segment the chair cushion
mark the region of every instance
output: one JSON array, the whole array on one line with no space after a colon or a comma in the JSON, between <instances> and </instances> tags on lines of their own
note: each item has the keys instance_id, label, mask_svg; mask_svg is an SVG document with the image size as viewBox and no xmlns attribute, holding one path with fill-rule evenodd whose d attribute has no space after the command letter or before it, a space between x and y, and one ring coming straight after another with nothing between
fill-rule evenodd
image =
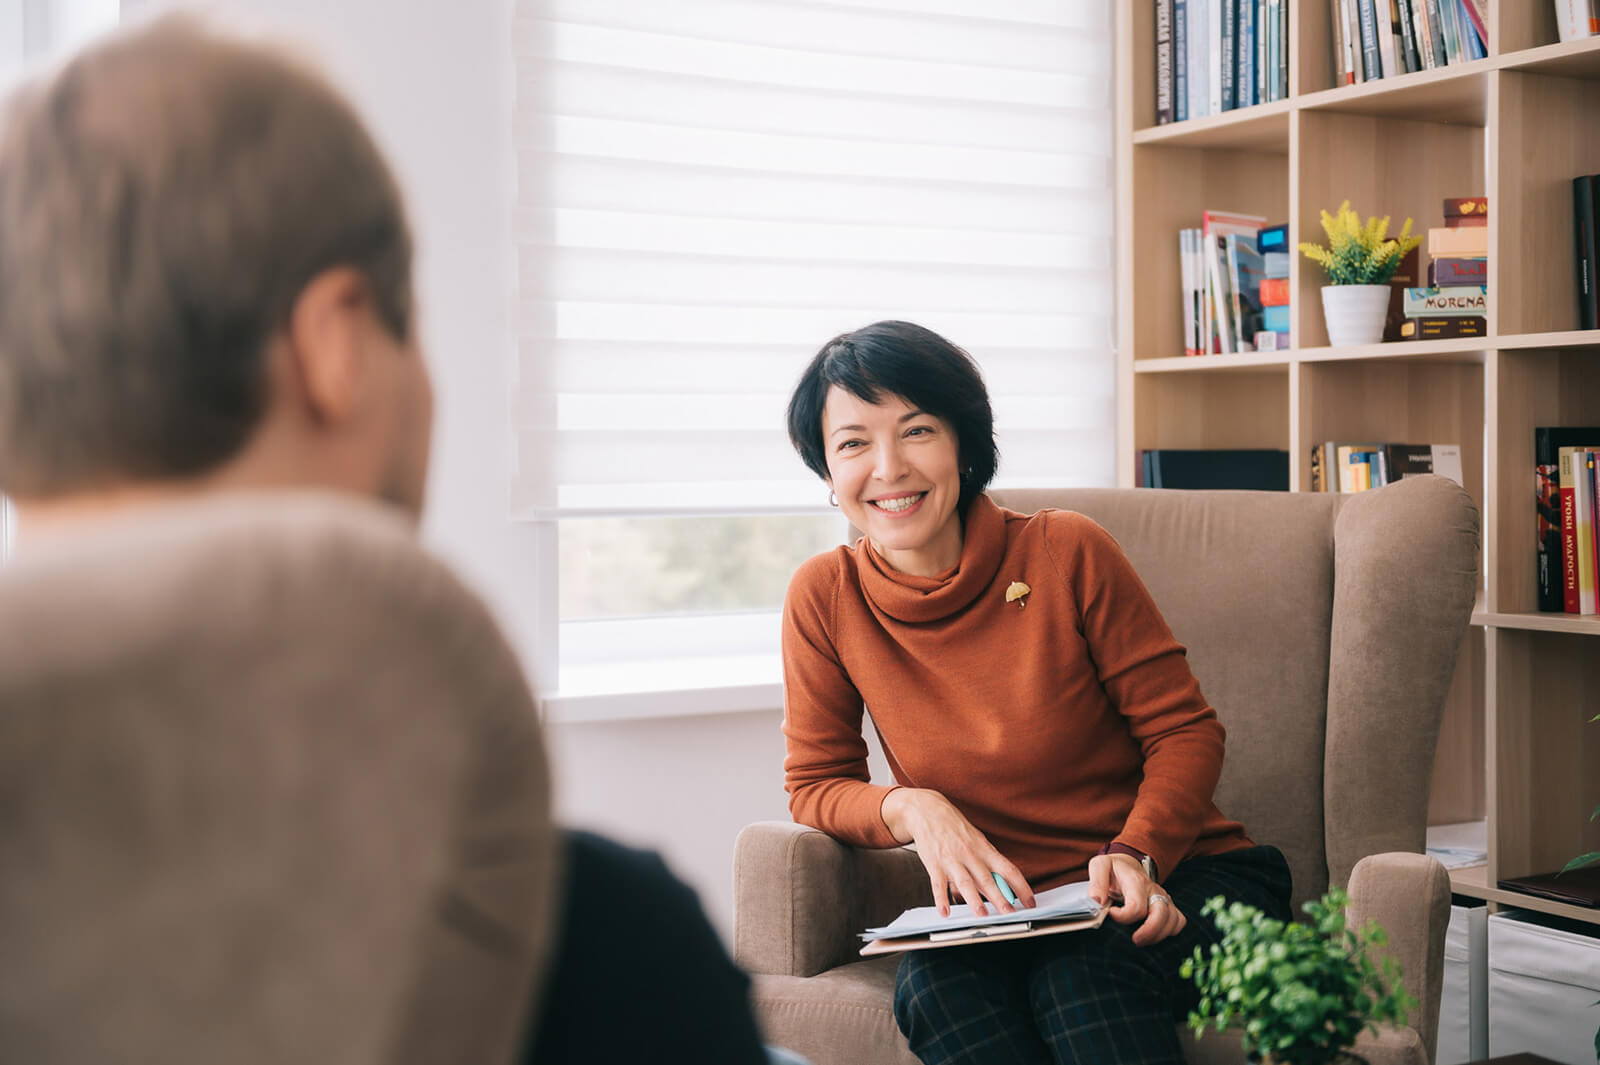
<instances>
[{"instance_id":1,"label":"chair cushion","mask_svg":"<svg viewBox=\"0 0 1600 1065\"><path fill-rule=\"evenodd\" d=\"M327 497L283 494L154 508L96 531L43 544L0 574L0 936L0 1024L9 1057L28 1062L507 1062L520 1043L549 937L555 878L546 773L534 706L518 664L485 609L445 568L422 554L409 527L382 509Z\"/></svg>"}]
</instances>

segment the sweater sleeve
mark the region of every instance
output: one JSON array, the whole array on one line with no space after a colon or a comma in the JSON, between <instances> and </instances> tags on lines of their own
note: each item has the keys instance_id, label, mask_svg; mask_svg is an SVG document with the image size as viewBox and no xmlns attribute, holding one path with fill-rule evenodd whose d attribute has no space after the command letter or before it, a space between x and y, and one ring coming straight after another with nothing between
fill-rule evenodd
<instances>
[{"instance_id":1,"label":"sweater sleeve","mask_svg":"<svg viewBox=\"0 0 1600 1065\"><path fill-rule=\"evenodd\" d=\"M871 784L862 729L863 701L840 660L832 640L833 601L839 581L837 553L812 558L796 574L788 589L782 623L782 652L784 675L785 784L793 820L819 829L850 845L881 848L899 845L881 818L881 804L891 788Z\"/></svg>"},{"instance_id":2,"label":"sweater sleeve","mask_svg":"<svg viewBox=\"0 0 1600 1065\"><path fill-rule=\"evenodd\" d=\"M1130 814L1116 840L1150 855L1164 877L1190 852L1210 811L1223 760L1225 732L1188 665L1186 655L1133 566L1111 535L1090 519L1074 514L1072 523L1052 547L1052 553L1067 563L1087 642L1101 683L1112 703L1125 718L1143 756L1143 778Z\"/></svg>"}]
</instances>

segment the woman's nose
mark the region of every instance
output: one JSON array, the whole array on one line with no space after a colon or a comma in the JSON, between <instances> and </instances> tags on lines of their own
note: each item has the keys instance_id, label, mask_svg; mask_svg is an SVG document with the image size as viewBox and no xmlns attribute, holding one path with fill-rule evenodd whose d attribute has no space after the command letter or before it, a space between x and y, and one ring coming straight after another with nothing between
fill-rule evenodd
<instances>
[{"instance_id":1,"label":"woman's nose","mask_svg":"<svg viewBox=\"0 0 1600 1065\"><path fill-rule=\"evenodd\" d=\"M879 448L874 473L878 480L885 482L893 482L903 475L906 469L904 457L897 442Z\"/></svg>"}]
</instances>

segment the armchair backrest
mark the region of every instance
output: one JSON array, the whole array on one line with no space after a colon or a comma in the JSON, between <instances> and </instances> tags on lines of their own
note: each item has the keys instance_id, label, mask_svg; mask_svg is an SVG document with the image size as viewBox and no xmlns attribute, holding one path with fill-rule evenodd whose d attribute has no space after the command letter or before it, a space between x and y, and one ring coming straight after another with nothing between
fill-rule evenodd
<instances>
[{"instance_id":1,"label":"armchair backrest","mask_svg":"<svg viewBox=\"0 0 1600 1065\"><path fill-rule=\"evenodd\" d=\"M317 496L276 495L178 505L27 553L0 574L0 978L0 1022L8 1057L24 1061L425 1063L514 1061L538 986L552 922L555 842L539 728L523 673L487 612L396 518L372 506Z\"/></svg>"},{"instance_id":2,"label":"armchair backrest","mask_svg":"<svg viewBox=\"0 0 1600 1065\"><path fill-rule=\"evenodd\" d=\"M997 503L1026 513L1048 506L1085 513L1107 529L1125 550L1187 651L1192 668L1228 732L1227 753L1216 801L1225 814L1242 821L1255 840L1282 848L1294 875L1296 903L1321 895L1330 882L1345 884L1356 861L1368 854L1423 849L1434 752L1443 706L1477 589L1478 514L1468 495L1451 481L1428 475L1357 495L1256 492L1083 489L995 492Z\"/></svg>"}]
</instances>

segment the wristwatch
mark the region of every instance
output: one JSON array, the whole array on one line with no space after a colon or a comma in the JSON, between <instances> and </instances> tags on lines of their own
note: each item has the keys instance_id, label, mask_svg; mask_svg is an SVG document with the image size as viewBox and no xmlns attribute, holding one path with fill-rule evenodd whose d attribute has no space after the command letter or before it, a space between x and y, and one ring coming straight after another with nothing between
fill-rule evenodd
<instances>
[{"instance_id":1,"label":"wristwatch","mask_svg":"<svg viewBox=\"0 0 1600 1065\"><path fill-rule=\"evenodd\" d=\"M1125 854L1138 860L1146 876L1153 881L1159 881L1157 866L1153 858L1131 846L1118 842L1110 842L1102 845L1096 856L1117 853Z\"/></svg>"}]
</instances>

